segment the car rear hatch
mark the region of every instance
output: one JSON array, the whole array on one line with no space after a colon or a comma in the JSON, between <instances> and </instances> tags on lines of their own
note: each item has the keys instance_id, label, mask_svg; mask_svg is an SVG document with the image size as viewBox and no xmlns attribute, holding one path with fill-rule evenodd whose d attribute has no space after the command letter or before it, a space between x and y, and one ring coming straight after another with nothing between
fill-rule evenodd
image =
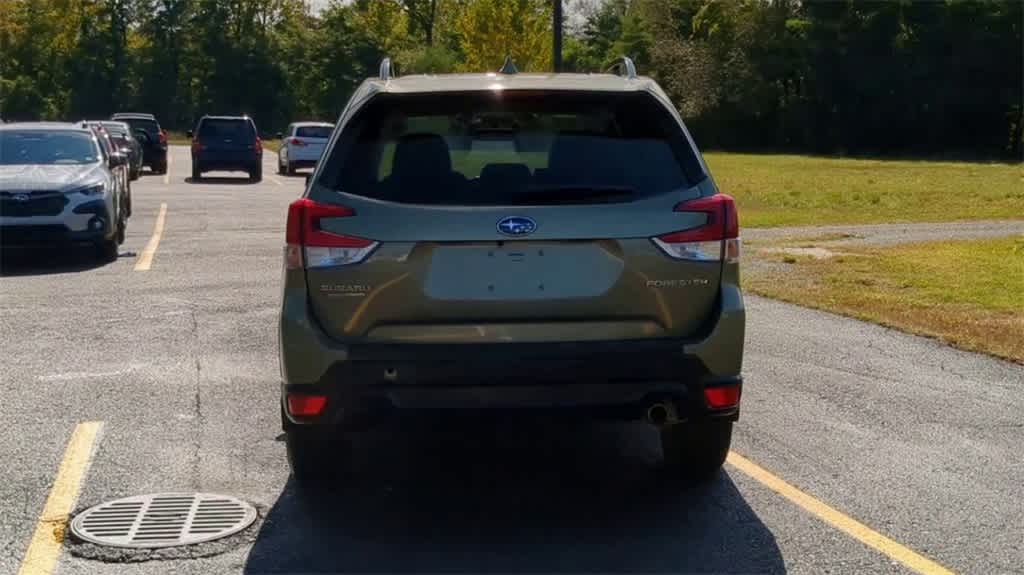
<instances>
[{"instance_id":1,"label":"car rear hatch","mask_svg":"<svg viewBox=\"0 0 1024 575\"><path fill-rule=\"evenodd\" d=\"M309 195L290 206L288 230L288 266L304 267L312 312L328 335L342 342L525 342L697 338L715 314L723 259L737 256L735 208L730 198L715 193L686 135L672 115L653 97L643 94L506 93L502 96L471 94L435 96L378 96L349 124L320 169Z\"/></svg>"},{"instance_id":2,"label":"car rear hatch","mask_svg":"<svg viewBox=\"0 0 1024 575\"><path fill-rule=\"evenodd\" d=\"M200 125L193 144L203 160L218 165L234 165L252 163L261 145L257 134L250 120L242 118L204 118Z\"/></svg>"},{"instance_id":3,"label":"car rear hatch","mask_svg":"<svg viewBox=\"0 0 1024 575\"><path fill-rule=\"evenodd\" d=\"M294 136L290 138L288 142L289 146L290 158L299 161L316 161L321 157L334 127L327 125L315 125L313 126L300 126L296 128Z\"/></svg>"}]
</instances>

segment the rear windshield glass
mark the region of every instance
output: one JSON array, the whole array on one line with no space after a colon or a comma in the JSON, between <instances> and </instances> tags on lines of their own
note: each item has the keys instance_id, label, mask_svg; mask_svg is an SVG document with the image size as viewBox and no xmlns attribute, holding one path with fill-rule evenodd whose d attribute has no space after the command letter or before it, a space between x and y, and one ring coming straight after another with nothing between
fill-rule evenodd
<instances>
[{"instance_id":1,"label":"rear windshield glass","mask_svg":"<svg viewBox=\"0 0 1024 575\"><path fill-rule=\"evenodd\" d=\"M148 134L155 137L159 135L160 129L158 123L152 120L140 119L124 119L123 121L131 127L133 131L141 129L145 131Z\"/></svg>"},{"instance_id":2,"label":"rear windshield glass","mask_svg":"<svg viewBox=\"0 0 1024 575\"><path fill-rule=\"evenodd\" d=\"M334 128L327 126L303 126L296 128L296 137L309 138L318 138L325 139L329 138Z\"/></svg>"},{"instance_id":3,"label":"rear windshield glass","mask_svg":"<svg viewBox=\"0 0 1024 575\"><path fill-rule=\"evenodd\" d=\"M237 142L252 140L255 138L255 133L250 122L246 120L222 119L206 119L201 122L198 134L198 138L204 138L230 140Z\"/></svg>"},{"instance_id":4,"label":"rear windshield glass","mask_svg":"<svg viewBox=\"0 0 1024 575\"><path fill-rule=\"evenodd\" d=\"M675 191L697 182L700 169L696 156L675 120L656 100L645 94L585 94L509 92L501 94L380 95L358 114L331 152L318 182L326 187L351 194L398 202L458 205L481 205L622 202Z\"/></svg>"},{"instance_id":5,"label":"rear windshield glass","mask_svg":"<svg viewBox=\"0 0 1024 575\"><path fill-rule=\"evenodd\" d=\"M71 132L15 131L0 131L0 165L42 165L65 164L86 164L100 161L100 152L90 134Z\"/></svg>"}]
</instances>

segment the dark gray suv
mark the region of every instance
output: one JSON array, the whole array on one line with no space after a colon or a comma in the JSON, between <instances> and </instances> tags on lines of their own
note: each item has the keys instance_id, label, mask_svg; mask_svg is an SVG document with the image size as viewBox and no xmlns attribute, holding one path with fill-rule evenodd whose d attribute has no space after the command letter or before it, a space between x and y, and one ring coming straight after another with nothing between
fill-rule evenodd
<instances>
[{"instance_id":1,"label":"dark gray suv","mask_svg":"<svg viewBox=\"0 0 1024 575\"><path fill-rule=\"evenodd\" d=\"M619 74L478 74L373 78L361 85L344 110L305 194L289 207L279 343L282 384L281 412L293 474L300 480L333 474L345 464L345 438L384 417L429 410L569 410L595 416L647 421L660 428L666 464L690 478L709 478L723 465L739 410L745 315L739 280L738 218L734 201L719 191L674 107L654 80L636 76L628 60Z\"/></svg>"}]
</instances>

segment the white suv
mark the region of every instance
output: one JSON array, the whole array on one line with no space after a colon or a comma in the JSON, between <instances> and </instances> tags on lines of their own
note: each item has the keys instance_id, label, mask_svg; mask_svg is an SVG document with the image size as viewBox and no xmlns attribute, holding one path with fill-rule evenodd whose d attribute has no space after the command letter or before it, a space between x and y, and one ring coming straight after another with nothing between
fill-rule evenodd
<instances>
[{"instance_id":1,"label":"white suv","mask_svg":"<svg viewBox=\"0 0 1024 575\"><path fill-rule=\"evenodd\" d=\"M314 167L323 153L334 128L333 124L317 122L292 123L284 134L278 134L278 138L282 140L279 151L278 170L280 174L293 175L297 169L307 167Z\"/></svg>"}]
</instances>

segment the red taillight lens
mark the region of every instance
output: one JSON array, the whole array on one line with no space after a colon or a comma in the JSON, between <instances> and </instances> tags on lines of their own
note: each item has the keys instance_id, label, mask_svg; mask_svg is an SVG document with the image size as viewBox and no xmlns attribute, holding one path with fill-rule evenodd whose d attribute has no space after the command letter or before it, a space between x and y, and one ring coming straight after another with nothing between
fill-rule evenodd
<instances>
[{"instance_id":1,"label":"red taillight lens","mask_svg":"<svg viewBox=\"0 0 1024 575\"><path fill-rule=\"evenodd\" d=\"M706 221L702 226L663 235L652 240L672 258L702 261L719 261L736 262L739 258L740 247L738 217L734 199L726 194L717 194L677 204L675 212L700 213L706 214Z\"/></svg>"},{"instance_id":2,"label":"red taillight lens","mask_svg":"<svg viewBox=\"0 0 1024 575\"><path fill-rule=\"evenodd\" d=\"M166 144L167 142L167 135L165 130L161 130L159 134L159 140L161 144Z\"/></svg>"},{"instance_id":3,"label":"red taillight lens","mask_svg":"<svg viewBox=\"0 0 1024 575\"><path fill-rule=\"evenodd\" d=\"M203 149L203 147L199 141L197 140L199 139L193 139L192 143L191 144L192 151L199 151Z\"/></svg>"},{"instance_id":4,"label":"red taillight lens","mask_svg":"<svg viewBox=\"0 0 1024 575\"><path fill-rule=\"evenodd\" d=\"M300 146L304 146L307 144L305 142L297 138L293 138L288 142L292 145L302 147Z\"/></svg>"},{"instance_id":5,"label":"red taillight lens","mask_svg":"<svg viewBox=\"0 0 1024 575\"><path fill-rule=\"evenodd\" d=\"M321 219L355 216L355 211L348 207L318 203L308 198L302 198L293 202L289 207L286 231L286 265L291 269L302 267L303 254L306 266L310 268L350 264L362 262L377 247L377 242L368 239L326 231L321 228Z\"/></svg>"},{"instance_id":6,"label":"red taillight lens","mask_svg":"<svg viewBox=\"0 0 1024 575\"><path fill-rule=\"evenodd\" d=\"M263 150L262 140L261 139L257 137L254 144L254 149L259 152L262 152Z\"/></svg>"},{"instance_id":7,"label":"red taillight lens","mask_svg":"<svg viewBox=\"0 0 1024 575\"><path fill-rule=\"evenodd\" d=\"M288 394L287 399L288 410L291 415L298 417L314 417L320 415L326 406L328 397L321 395Z\"/></svg>"},{"instance_id":8,"label":"red taillight lens","mask_svg":"<svg viewBox=\"0 0 1024 575\"><path fill-rule=\"evenodd\" d=\"M741 385L728 385L726 386L721 386L705 388L704 393L705 399L708 407L712 409L724 409L736 407L739 404L741 395Z\"/></svg>"}]
</instances>

